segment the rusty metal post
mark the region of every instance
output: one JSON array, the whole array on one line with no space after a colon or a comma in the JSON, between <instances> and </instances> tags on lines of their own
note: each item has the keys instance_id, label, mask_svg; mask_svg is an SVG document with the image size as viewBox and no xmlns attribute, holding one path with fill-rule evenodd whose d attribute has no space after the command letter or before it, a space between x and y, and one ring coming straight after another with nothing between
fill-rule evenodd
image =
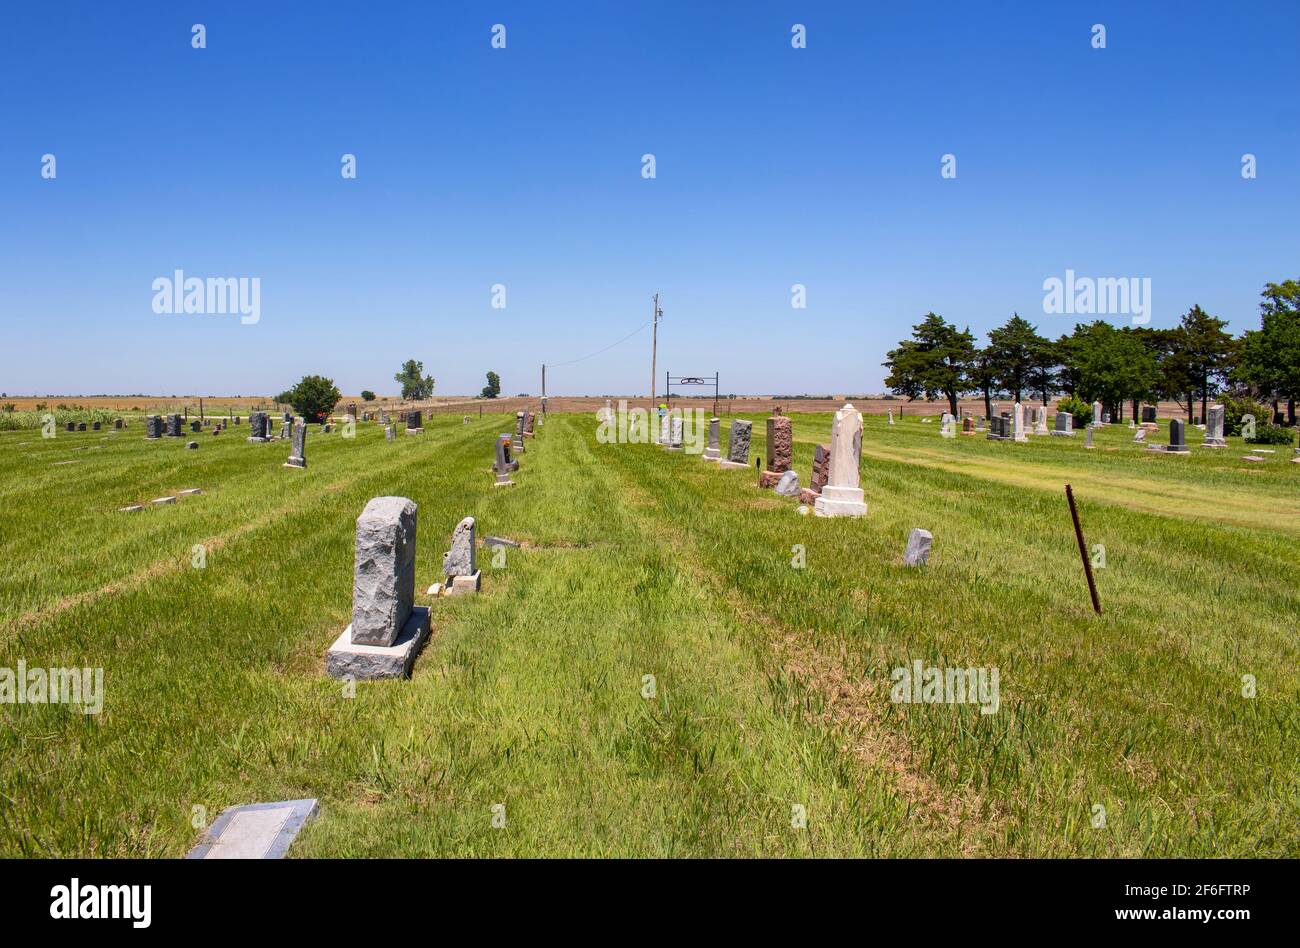
<instances>
[{"instance_id":1,"label":"rusty metal post","mask_svg":"<svg viewBox=\"0 0 1300 948\"><path fill-rule=\"evenodd\" d=\"M1102 610L1090 561L1071 485L1067 484L1065 490L1072 518L1080 555L1082 560L1092 602L1095 613L1101 616Z\"/></svg>"}]
</instances>

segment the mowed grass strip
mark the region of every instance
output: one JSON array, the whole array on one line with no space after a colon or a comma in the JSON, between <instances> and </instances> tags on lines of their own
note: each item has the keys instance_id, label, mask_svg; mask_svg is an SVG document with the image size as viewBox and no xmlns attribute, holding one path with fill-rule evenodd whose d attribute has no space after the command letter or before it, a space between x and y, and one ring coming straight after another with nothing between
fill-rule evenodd
<instances>
[{"instance_id":1,"label":"mowed grass strip","mask_svg":"<svg viewBox=\"0 0 1300 948\"><path fill-rule=\"evenodd\" d=\"M792 503L753 487L753 477L649 446L597 444L591 416L553 416L529 444L515 488L491 489L491 435L510 427L510 416L463 424L434 415L425 434L387 445L376 427L349 444L309 436L307 472L282 469L281 446L233 445L203 486L210 493L159 511L120 516L120 543L140 545L127 562L81 561L73 587L90 597L56 609L67 594L56 577L23 594L18 577L60 565L37 518L21 520L4 589L27 613L20 644L0 639L0 665L104 665L108 703L98 717L65 707L3 706L0 850L9 855L181 855L197 838L192 819L237 803L317 795L324 809L295 844L295 855L1118 855L1279 854L1296 852L1294 590L1277 575L1293 543L1284 533L1141 513L1080 493L1089 540L1107 545L1102 619L1092 618L1061 496L884 458L863 461L869 516L856 522L798 518ZM481 550L482 595L434 602L434 634L410 682L358 683L354 698L322 674L323 651L349 620L354 520L366 499L400 493L420 503L418 592L433 581L454 523L473 513L480 529L526 542L497 563ZM1001 710L889 703L889 668L911 661L1001 667ZM61 474L29 483L27 501L40 497L72 515L72 543L84 543L109 514L87 512L78 482ZM122 481L146 491L177 471L150 472L155 444L122 442ZM937 542L929 569L901 568L901 546L911 525L932 528ZM829 439L829 416L795 416L796 468L809 470L812 443ZM193 535L228 537L202 571L188 566ZM866 446L905 446L922 432L885 431L882 418ZM196 519L173 530L141 518L178 512ZM1259 698L1240 698L1243 673L1258 676ZM25 464L0 439L0 470ZM1104 831L1088 824L1094 803L1108 808ZM807 569L791 568L793 544L806 546ZM795 804L807 808L807 829L790 826ZM493 805L504 805L505 828L492 828ZM1120 458L1117 474L1142 477Z\"/></svg>"}]
</instances>

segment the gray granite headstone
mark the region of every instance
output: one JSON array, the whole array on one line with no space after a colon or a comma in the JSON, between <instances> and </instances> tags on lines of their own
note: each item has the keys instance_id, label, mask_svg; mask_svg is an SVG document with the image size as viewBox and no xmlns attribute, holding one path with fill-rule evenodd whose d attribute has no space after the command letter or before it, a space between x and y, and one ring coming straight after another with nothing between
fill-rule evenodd
<instances>
[{"instance_id":1,"label":"gray granite headstone","mask_svg":"<svg viewBox=\"0 0 1300 948\"><path fill-rule=\"evenodd\" d=\"M305 453L305 443L307 428L305 420L300 419L293 427L291 454L286 462L286 466L302 468L306 468Z\"/></svg>"},{"instance_id":2,"label":"gray granite headstone","mask_svg":"<svg viewBox=\"0 0 1300 948\"><path fill-rule=\"evenodd\" d=\"M162 417L158 415L146 415L146 438L152 440L157 439L162 437L164 432L163 421Z\"/></svg>"},{"instance_id":3,"label":"gray granite headstone","mask_svg":"<svg viewBox=\"0 0 1300 948\"><path fill-rule=\"evenodd\" d=\"M709 426L708 444L703 455L707 459L716 459L720 457L720 419L716 417L711 417Z\"/></svg>"},{"instance_id":4,"label":"gray granite headstone","mask_svg":"<svg viewBox=\"0 0 1300 948\"><path fill-rule=\"evenodd\" d=\"M172 437L182 437L182 416L179 414L171 414L168 419L167 436Z\"/></svg>"},{"instance_id":5,"label":"gray granite headstone","mask_svg":"<svg viewBox=\"0 0 1300 948\"><path fill-rule=\"evenodd\" d=\"M1185 423L1180 419L1173 419L1170 423L1170 438L1169 445L1167 450L1171 452L1180 453L1187 451L1185 432Z\"/></svg>"},{"instance_id":6,"label":"gray granite headstone","mask_svg":"<svg viewBox=\"0 0 1300 948\"><path fill-rule=\"evenodd\" d=\"M357 521L353 603L352 642L357 644L392 646L411 613L414 602L417 505L407 497L374 497L366 506Z\"/></svg>"},{"instance_id":7,"label":"gray granite headstone","mask_svg":"<svg viewBox=\"0 0 1300 948\"><path fill-rule=\"evenodd\" d=\"M1225 424L1225 406L1216 404L1209 407L1208 413L1207 430L1203 443L1203 447L1226 447L1226 441L1224 436Z\"/></svg>"},{"instance_id":8,"label":"gray granite headstone","mask_svg":"<svg viewBox=\"0 0 1300 948\"><path fill-rule=\"evenodd\" d=\"M752 422L745 420L734 420L731 426L729 444L728 460L733 463L748 464L751 437L752 433Z\"/></svg>"}]
</instances>

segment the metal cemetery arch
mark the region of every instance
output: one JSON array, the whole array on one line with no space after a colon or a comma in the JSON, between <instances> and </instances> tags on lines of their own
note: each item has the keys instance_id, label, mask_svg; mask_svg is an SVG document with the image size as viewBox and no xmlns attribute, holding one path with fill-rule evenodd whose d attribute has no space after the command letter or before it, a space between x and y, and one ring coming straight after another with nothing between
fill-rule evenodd
<instances>
[{"instance_id":1,"label":"metal cemetery arch","mask_svg":"<svg viewBox=\"0 0 1300 948\"><path fill-rule=\"evenodd\" d=\"M674 382L680 386L706 387L710 385L714 388L713 415L717 415L717 406L719 395L719 373L715 372L714 376L679 376L675 377L666 371L666 379L665 394L667 406L671 407L672 391L672 386Z\"/></svg>"}]
</instances>

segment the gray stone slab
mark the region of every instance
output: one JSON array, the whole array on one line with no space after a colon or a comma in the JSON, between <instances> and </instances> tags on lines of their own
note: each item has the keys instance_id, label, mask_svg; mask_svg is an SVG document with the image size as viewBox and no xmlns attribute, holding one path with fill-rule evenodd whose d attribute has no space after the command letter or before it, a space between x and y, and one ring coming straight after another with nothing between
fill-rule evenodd
<instances>
[{"instance_id":1,"label":"gray stone slab","mask_svg":"<svg viewBox=\"0 0 1300 948\"><path fill-rule=\"evenodd\" d=\"M318 813L319 807L315 798L238 806L226 809L205 833L201 841L185 857L191 859L282 859L292 842L304 825Z\"/></svg>"},{"instance_id":2,"label":"gray stone slab","mask_svg":"<svg viewBox=\"0 0 1300 948\"><path fill-rule=\"evenodd\" d=\"M430 610L423 606L414 606L400 633L391 645L375 645L355 642L353 638L353 626L348 626L333 644L327 653L325 665L327 674L335 679L374 680L409 677L416 658L428 636L430 628Z\"/></svg>"},{"instance_id":3,"label":"gray stone slab","mask_svg":"<svg viewBox=\"0 0 1300 948\"><path fill-rule=\"evenodd\" d=\"M750 445L752 433L752 422L745 420L734 420L731 425L727 461L743 466L748 466Z\"/></svg>"},{"instance_id":4,"label":"gray stone slab","mask_svg":"<svg viewBox=\"0 0 1300 948\"><path fill-rule=\"evenodd\" d=\"M408 498L387 496L371 499L357 520L353 596L353 627L356 641L366 645L392 646L405 625L414 602L417 505Z\"/></svg>"}]
</instances>

